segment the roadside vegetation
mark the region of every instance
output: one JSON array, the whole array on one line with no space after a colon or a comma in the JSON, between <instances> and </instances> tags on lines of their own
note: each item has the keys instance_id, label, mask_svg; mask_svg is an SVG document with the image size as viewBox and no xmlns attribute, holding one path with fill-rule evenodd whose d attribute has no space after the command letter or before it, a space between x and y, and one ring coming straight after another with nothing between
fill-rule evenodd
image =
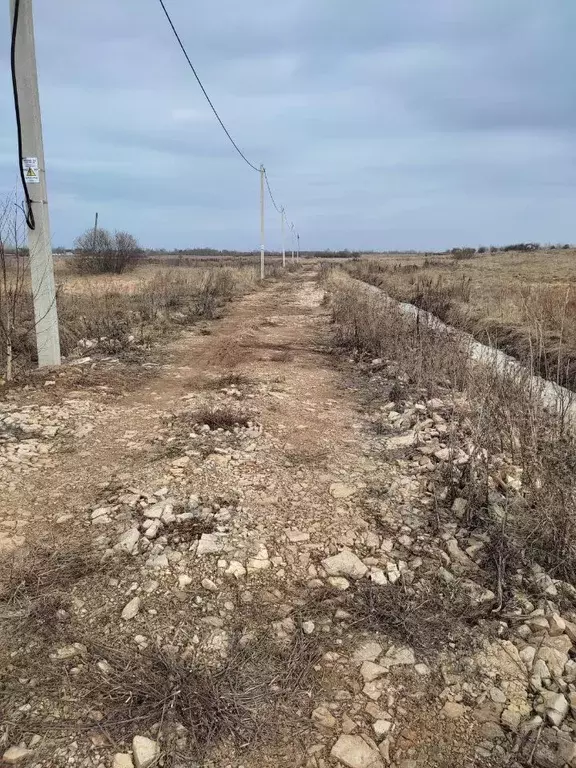
<instances>
[{"instance_id":1,"label":"roadside vegetation","mask_svg":"<svg viewBox=\"0 0 576 768\"><path fill-rule=\"evenodd\" d=\"M132 357L147 351L154 342L183 326L218 317L226 303L256 286L256 274L253 266L232 267L200 264L183 268L158 268L141 261L136 240L126 233L111 234L98 229L97 240L101 248L93 251L94 231L85 234L86 251L71 259L61 259L56 262L56 280L62 354L66 357L80 357L87 354L128 354ZM36 363L35 326L29 276L29 254L23 243L25 232L13 213L13 207L8 200L0 210L0 380L9 381L24 374Z\"/></svg>"},{"instance_id":2,"label":"roadside vegetation","mask_svg":"<svg viewBox=\"0 0 576 768\"><path fill-rule=\"evenodd\" d=\"M436 515L450 508L455 499L464 499L464 519L470 527L486 531L490 537L490 555L494 578L494 591L502 598L514 582L520 565L531 568L536 581L543 568L555 578L565 580L576 596L576 435L568 416L568 401L555 413L545 410L538 388L530 376L508 375L471 362L460 337L451 336L401 313L396 306L340 270L325 267L323 271L339 345L365 363L369 372L383 369L396 375L397 391L389 393L389 399L397 403L396 410L402 412L402 403L409 392L413 401L424 403L437 396L452 404L449 460L435 480ZM370 264L371 274L379 275Z\"/></svg>"},{"instance_id":3,"label":"roadside vegetation","mask_svg":"<svg viewBox=\"0 0 576 768\"><path fill-rule=\"evenodd\" d=\"M414 257L369 259L348 263L347 268L352 276L379 287L395 299L409 302L438 316L445 322L471 333L477 340L497 347L517 358L532 371L571 389L576 389L576 251L562 248L546 252L509 252L493 254L464 253L465 249L444 257Z\"/></svg>"}]
</instances>

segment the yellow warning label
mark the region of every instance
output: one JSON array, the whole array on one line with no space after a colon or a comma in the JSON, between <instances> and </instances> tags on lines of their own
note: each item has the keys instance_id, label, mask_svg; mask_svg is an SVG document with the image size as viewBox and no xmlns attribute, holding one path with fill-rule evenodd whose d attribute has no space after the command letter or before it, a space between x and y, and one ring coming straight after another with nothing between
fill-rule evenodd
<instances>
[{"instance_id":1,"label":"yellow warning label","mask_svg":"<svg viewBox=\"0 0 576 768\"><path fill-rule=\"evenodd\" d=\"M40 183L38 166L38 162L37 158L23 158L23 167L25 182L28 184L38 184Z\"/></svg>"}]
</instances>

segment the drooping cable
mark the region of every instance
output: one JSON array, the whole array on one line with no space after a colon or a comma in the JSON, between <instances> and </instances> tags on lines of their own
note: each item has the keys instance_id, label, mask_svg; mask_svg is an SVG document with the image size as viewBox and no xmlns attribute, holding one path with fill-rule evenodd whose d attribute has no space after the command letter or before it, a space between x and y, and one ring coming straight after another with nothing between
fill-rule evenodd
<instances>
[{"instance_id":1,"label":"drooping cable","mask_svg":"<svg viewBox=\"0 0 576 768\"><path fill-rule=\"evenodd\" d=\"M18 158L20 177L24 192L26 205L25 216L26 224L30 230L35 230L36 226L32 203L24 173L23 162L23 152L22 129L17 81L16 70L16 46L20 4L20 0L15 0L11 42L11 69L13 93L16 120L19 158Z\"/></svg>"},{"instance_id":2,"label":"drooping cable","mask_svg":"<svg viewBox=\"0 0 576 768\"><path fill-rule=\"evenodd\" d=\"M260 168L251 163L235 141L218 113L199 76L178 33L169 13L165 5L164 0L158 0L169 23L173 33L182 51L193 74L207 101L219 123L229 140L237 152L250 168L256 171L260 172Z\"/></svg>"},{"instance_id":3,"label":"drooping cable","mask_svg":"<svg viewBox=\"0 0 576 768\"><path fill-rule=\"evenodd\" d=\"M268 192L269 195L274 207L278 213L282 214L282 209L279 208L276 203L273 195L271 189L270 185L266 171L264 171L264 174L267 188Z\"/></svg>"}]
</instances>

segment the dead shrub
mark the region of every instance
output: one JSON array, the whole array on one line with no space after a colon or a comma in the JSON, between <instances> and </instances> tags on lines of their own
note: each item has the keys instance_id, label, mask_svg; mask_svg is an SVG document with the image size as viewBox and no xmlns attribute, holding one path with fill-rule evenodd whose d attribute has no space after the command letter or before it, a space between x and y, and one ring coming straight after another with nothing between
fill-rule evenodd
<instances>
[{"instance_id":1,"label":"dead shrub","mask_svg":"<svg viewBox=\"0 0 576 768\"><path fill-rule=\"evenodd\" d=\"M243 374L235 372L230 372L219 376L205 380L203 386L204 389L215 390L220 390L230 388L240 388L249 386L252 384L252 380L247 376Z\"/></svg>"},{"instance_id":2,"label":"dead shrub","mask_svg":"<svg viewBox=\"0 0 576 768\"><path fill-rule=\"evenodd\" d=\"M68 605L71 588L79 581L98 572L104 571L106 566L89 544L71 545L52 548L44 545L36 546L3 557L0 561L0 605L16 618L30 624L33 629L52 628L56 625L58 611Z\"/></svg>"},{"instance_id":3,"label":"dead shrub","mask_svg":"<svg viewBox=\"0 0 576 768\"><path fill-rule=\"evenodd\" d=\"M346 594L345 608L351 615L355 625L368 630L384 634L394 642L407 645L425 654L442 651L450 641L460 646L471 642L471 625L489 612L490 607L484 608L471 605L470 599L458 586L458 581L448 584L438 579L419 584L416 589L408 589L400 582L383 586L366 583L358 583L350 594Z\"/></svg>"},{"instance_id":4,"label":"dead shrub","mask_svg":"<svg viewBox=\"0 0 576 768\"><path fill-rule=\"evenodd\" d=\"M28 721L21 716L18 725L20 735L39 730L69 729L71 733L91 726L90 712L97 710L103 714L97 729L115 743L129 740L135 735L156 727L161 742L171 758L203 760L211 748L223 743L245 747L275 739L279 722L288 730L308 715L311 699L310 692L317 684L314 667L322 657L318 642L297 630L291 642L281 645L266 634L234 635L226 659L215 665L198 659L186 660L165 649L156 648L141 652L132 652L123 647L110 647L91 638L80 638L87 651L82 674L67 680L67 701L77 701L77 720L64 723ZM37 680L36 695L57 698L59 690L47 669L46 676ZM186 739L186 747L181 747L183 733Z\"/></svg>"},{"instance_id":5,"label":"dead shrub","mask_svg":"<svg viewBox=\"0 0 576 768\"><path fill-rule=\"evenodd\" d=\"M293 361L294 357L293 353L287 350L281 351L273 352L270 356L269 360L273 362L280 362L285 363Z\"/></svg>"},{"instance_id":6,"label":"dead shrub","mask_svg":"<svg viewBox=\"0 0 576 768\"><path fill-rule=\"evenodd\" d=\"M182 416L191 424L198 426L207 425L212 430L222 429L226 431L230 431L237 427L248 427L250 424L250 417L246 414L240 411L230 407L218 407L214 408L204 407Z\"/></svg>"}]
</instances>

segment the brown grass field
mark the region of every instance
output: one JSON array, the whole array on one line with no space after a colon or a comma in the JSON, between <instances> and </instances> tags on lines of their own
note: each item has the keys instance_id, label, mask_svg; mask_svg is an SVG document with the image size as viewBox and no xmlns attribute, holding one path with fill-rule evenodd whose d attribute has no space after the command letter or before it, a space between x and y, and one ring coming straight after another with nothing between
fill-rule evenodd
<instances>
[{"instance_id":1,"label":"brown grass field","mask_svg":"<svg viewBox=\"0 0 576 768\"><path fill-rule=\"evenodd\" d=\"M456 259L451 256L399 255L364 258L348 265L352 275L380 287L396 299L410 302L437 315L446 322L470 332L479 340L499 347L546 377L574 388L576 384L576 249L523 253L515 252L480 255L467 259Z\"/></svg>"}]
</instances>

